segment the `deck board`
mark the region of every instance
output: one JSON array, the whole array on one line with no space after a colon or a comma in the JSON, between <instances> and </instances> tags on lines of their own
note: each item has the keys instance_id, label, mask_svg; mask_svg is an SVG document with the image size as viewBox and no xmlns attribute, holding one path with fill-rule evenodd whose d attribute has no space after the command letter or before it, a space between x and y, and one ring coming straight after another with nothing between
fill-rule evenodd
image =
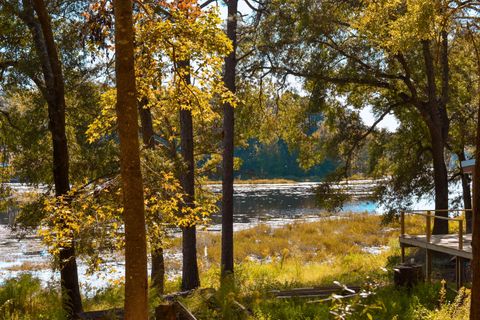
<instances>
[{"instance_id":1,"label":"deck board","mask_svg":"<svg viewBox=\"0 0 480 320\"><path fill-rule=\"evenodd\" d=\"M410 247L417 247L448 254L472 260L471 234L465 234L463 237L463 249L460 251L458 246L459 242L458 234L431 235L430 242L427 242L426 235L409 235L405 234L405 235L399 237L400 244Z\"/></svg>"}]
</instances>

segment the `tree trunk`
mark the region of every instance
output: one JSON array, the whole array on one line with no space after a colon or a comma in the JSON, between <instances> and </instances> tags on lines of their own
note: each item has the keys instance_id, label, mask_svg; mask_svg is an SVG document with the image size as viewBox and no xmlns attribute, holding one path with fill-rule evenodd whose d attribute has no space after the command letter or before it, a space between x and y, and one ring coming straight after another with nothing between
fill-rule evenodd
<instances>
[{"instance_id":1,"label":"tree trunk","mask_svg":"<svg viewBox=\"0 0 480 320\"><path fill-rule=\"evenodd\" d=\"M472 228L473 226L472 243L472 283L471 296L470 319L473 320L480 320L480 245L480 192L478 192L480 177L480 101L479 103L478 109L476 145L475 158L476 160L475 165L473 183L473 221ZM479 75L480 73L480 64L479 66Z\"/></svg>"},{"instance_id":2,"label":"tree trunk","mask_svg":"<svg viewBox=\"0 0 480 320\"><path fill-rule=\"evenodd\" d=\"M185 168L180 175L180 180L182 188L186 196L185 199L186 205L193 208L195 197L195 184L194 180L195 176L194 146L193 135L193 123L191 110L185 109L180 109L180 126L181 148L181 153ZM195 224L187 227L182 228L182 252L183 256L182 279L182 290L190 290L200 286L197 259L196 236L196 229ZM190 68L189 61L182 61L178 63L179 68ZM190 85L190 77L187 72L185 82Z\"/></svg>"},{"instance_id":3,"label":"tree trunk","mask_svg":"<svg viewBox=\"0 0 480 320\"><path fill-rule=\"evenodd\" d=\"M441 84L442 84L440 96L437 95L435 68L430 46L430 40L421 40L422 45L426 76L428 101L424 104L420 106L420 110L429 129L431 141L433 163L434 175L435 197L435 215L442 216L448 216L448 184L448 174L445 162L444 153L449 130L449 122L446 107L448 101L449 81L448 48L447 34L442 31ZM432 234L444 234L448 233L448 221L441 219L435 219Z\"/></svg>"},{"instance_id":4,"label":"tree trunk","mask_svg":"<svg viewBox=\"0 0 480 320\"><path fill-rule=\"evenodd\" d=\"M234 172L233 168L234 148L234 109L231 104L225 103L223 107L224 116L223 119L223 166L222 189L222 239L221 262L221 275L224 280L229 274L233 276L234 270L234 255L233 232L233 190ZM225 68L224 81L225 85L231 92L236 93L236 87L235 81L236 73L237 23L237 12L238 0L231 0L227 2L228 8L227 35L232 42L233 46L233 51L229 54L225 60Z\"/></svg>"},{"instance_id":5,"label":"tree trunk","mask_svg":"<svg viewBox=\"0 0 480 320\"><path fill-rule=\"evenodd\" d=\"M156 291L158 295L163 295L164 293L165 273L165 269L163 252L163 248L160 247L152 251L151 256L152 261L151 278L152 286Z\"/></svg>"},{"instance_id":6,"label":"tree trunk","mask_svg":"<svg viewBox=\"0 0 480 320\"><path fill-rule=\"evenodd\" d=\"M164 285L165 271L164 264L163 249L160 244L157 244L157 248L152 250L151 253L152 268L151 269L151 286L156 290L157 294L162 295L164 292ZM142 137L143 143L145 148L150 149L155 149L156 143L154 136L153 122L152 115L150 109L146 108L147 103L146 99L142 99L141 103L139 106L139 111L141 122L141 127Z\"/></svg>"},{"instance_id":7,"label":"tree trunk","mask_svg":"<svg viewBox=\"0 0 480 320\"><path fill-rule=\"evenodd\" d=\"M430 130L432 149L435 194L435 210L448 210L448 175L444 156L445 144L442 136L437 127ZM435 219L432 234L448 234L448 221L441 219ZM440 211L435 213L437 216L448 216L448 211Z\"/></svg>"},{"instance_id":8,"label":"tree trunk","mask_svg":"<svg viewBox=\"0 0 480 320\"><path fill-rule=\"evenodd\" d=\"M125 320L148 320L148 309L147 292L148 288L147 273L147 261L143 185L140 163L135 74L134 65L134 37L132 13L133 5L131 0L120 1L116 0L114 4L115 24L115 66L117 97L116 111L120 144L120 165L122 182L125 230Z\"/></svg>"},{"instance_id":9,"label":"tree trunk","mask_svg":"<svg viewBox=\"0 0 480 320\"><path fill-rule=\"evenodd\" d=\"M470 180L468 174L464 173L462 167L461 170L462 192L465 212L466 222L466 232L471 234L472 230L472 214L471 210L472 206L472 200L470 186ZM460 162L465 161L466 159L464 151L463 150L459 152L458 151L457 155Z\"/></svg>"},{"instance_id":10,"label":"tree trunk","mask_svg":"<svg viewBox=\"0 0 480 320\"><path fill-rule=\"evenodd\" d=\"M47 102L49 119L49 128L52 137L53 155L53 174L55 186L55 196L66 195L70 191L69 176L69 161L68 146L65 128L65 102L64 81L61 64L54 40L51 21L43 0L36 0L32 2L24 0L24 20L31 30L37 54L40 59L45 82L45 88L40 88ZM62 289L62 301L68 318L76 318L76 314L82 312L82 304L79 286L75 250L75 242L72 237L70 247L61 248L59 257ZM36 11L38 21L35 19L32 8Z\"/></svg>"},{"instance_id":11,"label":"tree trunk","mask_svg":"<svg viewBox=\"0 0 480 320\"><path fill-rule=\"evenodd\" d=\"M472 226L472 259L471 263L472 269L472 282L471 297L470 320L480 320L480 238L480 192L478 192L480 177L480 100L478 99L477 122L476 143L475 160L475 164L473 176L473 203ZM480 77L480 51L475 41L475 37L471 33L472 41L475 52L477 68L477 76ZM480 79L478 80L477 89L477 95L480 99Z\"/></svg>"}]
</instances>

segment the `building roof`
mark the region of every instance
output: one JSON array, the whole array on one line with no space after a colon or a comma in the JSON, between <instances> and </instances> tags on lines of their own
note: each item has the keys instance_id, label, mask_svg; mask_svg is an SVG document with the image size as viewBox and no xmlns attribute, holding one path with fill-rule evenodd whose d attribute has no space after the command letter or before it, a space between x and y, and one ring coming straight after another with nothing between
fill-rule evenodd
<instances>
[{"instance_id":1,"label":"building roof","mask_svg":"<svg viewBox=\"0 0 480 320\"><path fill-rule=\"evenodd\" d=\"M472 159L464 161L461 162L461 166L464 172L467 173L473 173L473 172L475 165L475 159Z\"/></svg>"}]
</instances>

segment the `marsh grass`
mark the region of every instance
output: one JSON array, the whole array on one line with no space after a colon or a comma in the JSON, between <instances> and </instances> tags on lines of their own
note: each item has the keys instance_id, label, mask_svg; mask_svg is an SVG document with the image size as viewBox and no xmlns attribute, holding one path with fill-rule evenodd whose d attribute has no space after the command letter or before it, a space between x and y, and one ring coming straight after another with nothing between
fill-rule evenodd
<instances>
[{"instance_id":1,"label":"marsh grass","mask_svg":"<svg viewBox=\"0 0 480 320\"><path fill-rule=\"evenodd\" d=\"M183 300L199 319L257 319L261 320L302 319L386 319L409 320L420 319L443 320L468 320L469 292L463 291L456 297L445 293L439 284L422 284L411 290L398 290L391 285L392 267L399 262L399 223L382 224L382 218L378 216L352 214L339 217L330 217L317 222L297 223L275 228L266 224L235 233L235 249L236 273L232 285L221 287L219 281L220 234L201 232L199 236L199 254L207 245L207 255L199 255L202 288ZM25 273L15 279L6 280L0 287L0 320L63 319L58 288L54 286L42 287L39 280ZM333 281L362 286L372 283L379 287L374 294L364 298L316 303L309 303L308 299L276 299L269 291L276 289L316 286L331 286ZM101 290L93 297L84 299L85 310L96 310L123 307L123 287L119 284ZM407 229L421 233L424 227L423 220L414 217L407 220ZM180 278L166 282L166 292L180 291ZM152 294L150 303L152 307L159 303L158 295ZM374 254L366 248L379 248ZM247 308L246 312L237 303ZM174 248L179 244L173 241Z\"/></svg>"},{"instance_id":2,"label":"marsh grass","mask_svg":"<svg viewBox=\"0 0 480 320\"><path fill-rule=\"evenodd\" d=\"M404 319L463 320L468 312L466 299L459 300L449 294L440 304L440 284L427 285L422 284L412 290L399 290L390 285L393 278L393 268L400 260L400 250L398 242L399 228L398 221L383 225L381 216L351 214L337 218L327 218L318 222L296 223L277 228L265 224L235 233L235 258L236 264L235 289L228 293L211 289L207 296L201 290L184 301L200 319L371 319ZM334 302L322 303L310 303L305 299L292 299L280 300L273 297L269 292L275 289L316 286L331 286L335 280L342 283L362 286L370 282L376 283L380 288L376 293L367 299L355 302L350 300L346 302L344 307L350 310L344 318L334 316L330 311L343 308ZM199 244L208 246L208 255L202 259L202 283L203 287L220 288L218 261L220 240L219 235L202 233L199 238ZM408 232L420 234L424 232L424 218L413 216L406 221ZM225 301L239 300L250 311L250 315L237 311L226 313ZM373 255L366 248L382 248Z\"/></svg>"},{"instance_id":3,"label":"marsh grass","mask_svg":"<svg viewBox=\"0 0 480 320\"><path fill-rule=\"evenodd\" d=\"M364 214L347 214L340 216L326 217L316 222L296 222L280 227L274 227L267 224L262 224L247 230L236 232L234 236L235 246L234 250L235 262L239 264L248 261L252 261L262 263L275 261L300 260L305 263L312 262L318 262L325 263L340 256L364 253L367 248L388 246L391 240L399 236L399 224L396 222L388 224L382 224L382 217ZM198 250L202 255L202 262L209 268L213 265L218 265L220 256L221 245L221 237L220 233L204 232L199 232L198 239ZM417 221L410 219L408 227L412 230L417 229ZM180 239L174 241L174 247L179 247ZM207 257L202 253L207 252Z\"/></svg>"}]
</instances>

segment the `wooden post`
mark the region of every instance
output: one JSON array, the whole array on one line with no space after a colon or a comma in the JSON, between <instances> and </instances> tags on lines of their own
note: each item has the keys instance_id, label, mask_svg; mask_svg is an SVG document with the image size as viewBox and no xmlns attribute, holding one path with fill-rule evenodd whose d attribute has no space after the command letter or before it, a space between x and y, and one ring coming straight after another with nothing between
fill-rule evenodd
<instances>
[{"instance_id":1,"label":"wooden post","mask_svg":"<svg viewBox=\"0 0 480 320\"><path fill-rule=\"evenodd\" d=\"M459 220L459 250L463 250L463 220Z\"/></svg>"},{"instance_id":2,"label":"wooden post","mask_svg":"<svg viewBox=\"0 0 480 320\"><path fill-rule=\"evenodd\" d=\"M456 287L458 291L463 285L463 260L462 258L457 256L456 259Z\"/></svg>"},{"instance_id":3,"label":"wooden post","mask_svg":"<svg viewBox=\"0 0 480 320\"><path fill-rule=\"evenodd\" d=\"M431 212L429 211L427 211L426 222L426 239L427 243L430 243L431 235Z\"/></svg>"},{"instance_id":4,"label":"wooden post","mask_svg":"<svg viewBox=\"0 0 480 320\"><path fill-rule=\"evenodd\" d=\"M456 274L457 290L459 290L463 285L463 260L462 258L457 256L456 259ZM459 220L459 250L463 250L463 220Z\"/></svg>"},{"instance_id":5,"label":"wooden post","mask_svg":"<svg viewBox=\"0 0 480 320\"><path fill-rule=\"evenodd\" d=\"M432 264L431 258L432 258L430 250L426 249L426 259L425 266L426 280L427 282L431 282L431 278Z\"/></svg>"},{"instance_id":6,"label":"wooden post","mask_svg":"<svg viewBox=\"0 0 480 320\"><path fill-rule=\"evenodd\" d=\"M400 236L403 237L404 237L405 233L405 212L402 211L400 214ZM401 263L404 263L405 261L405 249L404 245L401 244Z\"/></svg>"},{"instance_id":7,"label":"wooden post","mask_svg":"<svg viewBox=\"0 0 480 320\"><path fill-rule=\"evenodd\" d=\"M401 233L400 233L402 237L405 235L405 213L402 211L400 215L400 221Z\"/></svg>"}]
</instances>

